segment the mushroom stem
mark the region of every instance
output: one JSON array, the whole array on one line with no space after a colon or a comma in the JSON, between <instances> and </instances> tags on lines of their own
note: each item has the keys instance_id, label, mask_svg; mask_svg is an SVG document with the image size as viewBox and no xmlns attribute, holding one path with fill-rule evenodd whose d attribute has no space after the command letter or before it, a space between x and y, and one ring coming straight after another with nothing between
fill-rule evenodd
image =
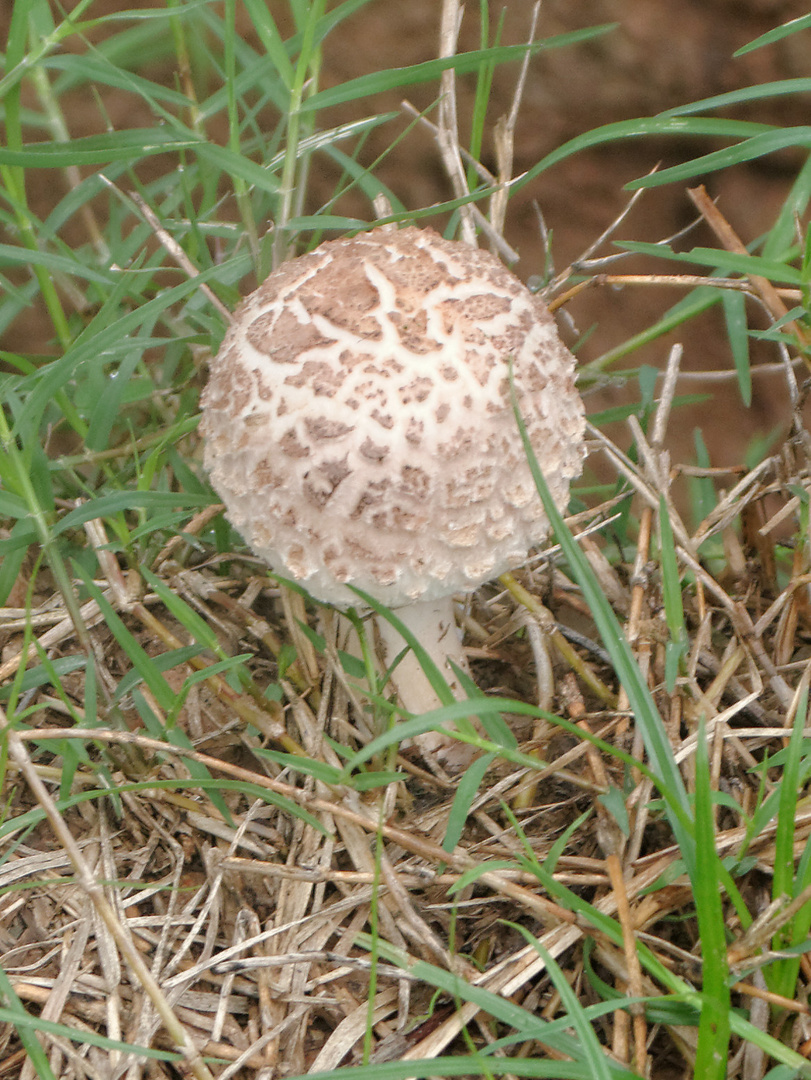
<instances>
[{"instance_id":1,"label":"mushroom stem","mask_svg":"<svg viewBox=\"0 0 811 1080\"><path fill-rule=\"evenodd\" d=\"M469 666L464 652L461 631L456 621L453 600L448 597L437 600L417 602L393 610L393 614L433 662L456 700L463 700L466 696L455 669L469 675ZM416 654L392 623L381 615L374 615L375 650L378 670L390 671L389 686L395 690L400 708L417 717L446 705L432 685ZM428 731L408 740L422 751L436 756L446 768L456 771L467 766L476 754L476 748L455 739L445 731ZM338 615L338 648L360 659L362 651L355 627L346 616Z\"/></svg>"},{"instance_id":2,"label":"mushroom stem","mask_svg":"<svg viewBox=\"0 0 811 1080\"><path fill-rule=\"evenodd\" d=\"M395 610L394 614L419 643L439 670L457 701L465 696L454 667L467 674L470 670L463 648L462 635L457 624L452 597L437 600L417 602ZM392 671L391 681L396 689L400 703L407 712L419 715L441 707L445 702L441 701L414 652L409 648ZM388 670L408 644L391 623L379 615L375 621L381 647L381 659ZM441 732L428 732L414 740L425 750L442 754L454 745L461 751L461 746Z\"/></svg>"}]
</instances>

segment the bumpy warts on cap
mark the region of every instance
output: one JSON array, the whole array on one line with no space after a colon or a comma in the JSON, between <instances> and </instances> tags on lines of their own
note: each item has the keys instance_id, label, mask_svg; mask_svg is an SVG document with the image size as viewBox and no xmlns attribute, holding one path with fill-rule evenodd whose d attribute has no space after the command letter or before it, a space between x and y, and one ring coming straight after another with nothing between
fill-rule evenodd
<instances>
[{"instance_id":1,"label":"bumpy warts on cap","mask_svg":"<svg viewBox=\"0 0 811 1080\"><path fill-rule=\"evenodd\" d=\"M350 583L393 608L470 589L525 561L529 549L547 536L548 524L528 466L512 406L508 369L512 366L518 404L547 483L558 506L567 504L570 481L581 472L585 421L582 403L574 385L574 358L561 342L546 307L493 255L441 237L431 229L381 227L355 238L332 240L277 269L242 303L215 359L202 401L205 465L236 529L273 570L299 580L316 599L345 606L357 602Z\"/></svg>"}]
</instances>

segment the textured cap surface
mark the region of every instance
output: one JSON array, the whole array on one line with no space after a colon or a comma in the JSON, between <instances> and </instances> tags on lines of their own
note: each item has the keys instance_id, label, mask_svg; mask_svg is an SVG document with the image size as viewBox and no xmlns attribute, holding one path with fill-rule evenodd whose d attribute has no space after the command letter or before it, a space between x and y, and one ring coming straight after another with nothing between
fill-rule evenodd
<instances>
[{"instance_id":1,"label":"textured cap surface","mask_svg":"<svg viewBox=\"0 0 811 1080\"><path fill-rule=\"evenodd\" d=\"M281 574L298 579L317 599L345 605L356 601L344 583L351 583L392 607L470 589L525 561L529 549L547 535L548 523L529 471L511 405L508 366L511 359L519 402L536 455L558 506L566 506L570 481L581 472L585 413L574 383L574 358L560 341L545 305L491 254L442 237L430 229L382 227L355 238L330 241L277 269L242 303L214 361L202 400L205 465L232 521L256 553Z\"/></svg>"}]
</instances>

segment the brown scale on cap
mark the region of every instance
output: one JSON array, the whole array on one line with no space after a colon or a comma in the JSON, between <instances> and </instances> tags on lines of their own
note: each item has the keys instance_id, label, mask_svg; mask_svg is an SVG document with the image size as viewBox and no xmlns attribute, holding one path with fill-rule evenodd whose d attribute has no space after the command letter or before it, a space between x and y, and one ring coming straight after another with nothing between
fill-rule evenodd
<instances>
[{"instance_id":1,"label":"brown scale on cap","mask_svg":"<svg viewBox=\"0 0 811 1080\"><path fill-rule=\"evenodd\" d=\"M473 588L524 561L530 548L547 536L548 524L525 458L510 399L509 362L530 439L557 505L566 506L570 481L581 472L585 413L574 385L574 358L560 341L546 306L491 254L442 238L430 229L382 227L355 238L330 241L279 268L240 305L216 359L202 400L205 464L236 528L272 569L300 580L317 599L344 605L354 603L350 582L392 608Z\"/></svg>"}]
</instances>

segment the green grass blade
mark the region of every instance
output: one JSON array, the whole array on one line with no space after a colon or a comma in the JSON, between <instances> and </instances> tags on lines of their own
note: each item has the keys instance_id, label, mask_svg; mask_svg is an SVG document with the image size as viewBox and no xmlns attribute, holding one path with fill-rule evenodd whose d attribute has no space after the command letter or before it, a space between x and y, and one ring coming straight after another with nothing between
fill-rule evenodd
<instances>
[{"instance_id":1,"label":"green grass blade","mask_svg":"<svg viewBox=\"0 0 811 1080\"><path fill-rule=\"evenodd\" d=\"M14 1026L30 1060L35 1065L37 1080L55 1080L45 1052L34 1034L38 1031L75 1043L91 1045L110 1052L115 1051L122 1054L133 1054L137 1057L169 1063L174 1062L180 1064L184 1057L176 1052L135 1045L103 1036L85 1026L78 1028L32 1016L24 1011L20 1013L11 1008L0 1006L0 1021ZM0 974L0 993L7 994L2 984L7 981L4 974Z\"/></svg>"},{"instance_id":2,"label":"green grass blade","mask_svg":"<svg viewBox=\"0 0 811 1080\"><path fill-rule=\"evenodd\" d=\"M79 526L90 520L109 517L123 510L141 508L149 510L178 507L188 508L211 505L217 500L208 494L200 495L185 492L131 491L122 491L103 495L76 508L61 518L52 531L54 536Z\"/></svg>"},{"instance_id":3,"label":"green grass blade","mask_svg":"<svg viewBox=\"0 0 811 1080\"><path fill-rule=\"evenodd\" d=\"M808 701L808 679L806 678L798 699L791 735L784 756L779 788L772 891L774 900L792 898L797 892L795 857L794 853L797 807L800 791L800 775L804 754L804 740ZM780 960L766 969L764 973L769 989L791 999L796 995L796 982L800 962L798 957ZM776 935L773 946L776 951L803 941L796 932L795 920ZM808 912L800 912L804 926L808 920Z\"/></svg>"},{"instance_id":4,"label":"green grass blade","mask_svg":"<svg viewBox=\"0 0 811 1080\"><path fill-rule=\"evenodd\" d=\"M353 1080L405 1080L409 1078L448 1077L463 1077L467 1080L478 1076L487 1077L509 1075L550 1080L592 1080L588 1066L577 1062L562 1060L529 1059L509 1056L502 1058L481 1055L477 1056L438 1057L425 1060L405 1060L374 1063L365 1066L343 1067L338 1071L303 1074L290 1080ZM616 1080L638 1080L637 1075L616 1065L612 1075Z\"/></svg>"},{"instance_id":5,"label":"green grass blade","mask_svg":"<svg viewBox=\"0 0 811 1080\"><path fill-rule=\"evenodd\" d=\"M165 153L177 153L194 149L200 140L189 138L178 138L174 132L159 128L117 130L99 135L77 137L66 144L47 141L27 144L24 148L0 148L0 165L31 168L63 168L71 166L100 165L115 161L134 162L143 158Z\"/></svg>"},{"instance_id":6,"label":"green grass blade","mask_svg":"<svg viewBox=\"0 0 811 1080\"><path fill-rule=\"evenodd\" d=\"M4 969L0 967L0 1021L12 1026L16 1032L25 1051L28 1060L34 1069L39 1080L57 1080L49 1064L48 1056L43 1046L36 1037L36 1030L45 1030L44 1022L28 1013L25 1009ZM73 1037L68 1028L68 1037Z\"/></svg>"},{"instance_id":7,"label":"green grass blade","mask_svg":"<svg viewBox=\"0 0 811 1080\"><path fill-rule=\"evenodd\" d=\"M747 53L774 43L803 30L811 28L811 15L805 15L792 20L760 36L736 51L733 55L739 57Z\"/></svg>"},{"instance_id":8,"label":"green grass blade","mask_svg":"<svg viewBox=\"0 0 811 1080\"><path fill-rule=\"evenodd\" d=\"M702 1007L699 1020L695 1075L703 1080L725 1080L729 1048L731 1003L729 990L724 917L713 821L712 789L706 743L706 729L702 718L699 727L696 754L696 794L695 798L696 848L695 876L691 876L701 943L703 983Z\"/></svg>"},{"instance_id":9,"label":"green grass blade","mask_svg":"<svg viewBox=\"0 0 811 1080\"><path fill-rule=\"evenodd\" d=\"M774 133L775 129L765 124L715 118L693 117L666 117L638 118L610 123L573 138L552 151L516 180L512 190L516 190L535 180L540 174L577 153L606 144L613 145L622 139L645 137L674 137L682 139L692 136L707 136L713 138L743 139L766 133Z\"/></svg>"},{"instance_id":10,"label":"green grass blade","mask_svg":"<svg viewBox=\"0 0 811 1080\"><path fill-rule=\"evenodd\" d=\"M792 894L794 861L793 854L796 808L799 789L799 780L808 696L807 685L799 698L789 743L782 762L782 772L779 789L779 799L775 840L775 853L773 877L773 899Z\"/></svg>"},{"instance_id":11,"label":"green grass blade","mask_svg":"<svg viewBox=\"0 0 811 1080\"><path fill-rule=\"evenodd\" d=\"M93 53L71 54L58 54L47 58L42 65L45 69L59 74L57 90L63 93L68 90L91 82L131 93L141 98L148 104L157 102L183 110L188 108L189 102L185 95L176 90L119 67L98 50Z\"/></svg>"},{"instance_id":12,"label":"green grass blade","mask_svg":"<svg viewBox=\"0 0 811 1080\"><path fill-rule=\"evenodd\" d=\"M663 596L666 622L668 627L670 639L667 645L666 683L669 694L673 692L680 662L687 648L687 632L684 619L684 611L681 586L674 538L666 499L662 494L660 498L658 519Z\"/></svg>"},{"instance_id":13,"label":"green grass blade","mask_svg":"<svg viewBox=\"0 0 811 1080\"><path fill-rule=\"evenodd\" d=\"M258 36L263 49L272 62L275 70L289 91L293 85L294 69L287 48L278 30L277 25L265 0L244 0L244 6L251 20L252 25Z\"/></svg>"},{"instance_id":14,"label":"green grass blade","mask_svg":"<svg viewBox=\"0 0 811 1080\"><path fill-rule=\"evenodd\" d=\"M791 189L783 201L776 219L765 239L761 252L764 257L771 258L779 257L797 241L796 228L796 221L803 217L811 199L811 156L803 164L791 185Z\"/></svg>"},{"instance_id":15,"label":"green grass blade","mask_svg":"<svg viewBox=\"0 0 811 1080\"><path fill-rule=\"evenodd\" d=\"M582 1062L583 1054L579 1040L565 1031L573 1023L569 1016L553 1022L548 1022L509 1000L482 987L472 985L458 975L421 960L414 960L399 949L384 941L378 941L378 950L381 958L407 971L412 977L437 988L457 999L471 1002L501 1023L517 1030L524 1039L536 1039L571 1058L585 1067L584 1077L593 1080L590 1062ZM630 1080L633 1073L604 1057L609 1071L607 1075L617 1080L621 1077ZM424 1062L427 1075L448 1075L444 1070L438 1071L435 1060ZM505 1071L512 1071L511 1066L521 1064L521 1058L512 1057L504 1061ZM359 935L357 943L368 949L371 944L367 935ZM488 1055L486 1059L487 1071L495 1065L499 1059ZM466 1056L455 1060L467 1063L466 1073L471 1073L471 1059ZM408 1061L400 1064L413 1069L420 1062ZM556 1062L558 1069L564 1063Z\"/></svg>"},{"instance_id":16,"label":"green grass blade","mask_svg":"<svg viewBox=\"0 0 811 1080\"><path fill-rule=\"evenodd\" d=\"M447 823L442 845L446 851L452 852L463 835L472 804L488 769L496 758L494 752L477 757L459 778Z\"/></svg>"},{"instance_id":17,"label":"green grass blade","mask_svg":"<svg viewBox=\"0 0 811 1080\"><path fill-rule=\"evenodd\" d=\"M543 959L546 969L568 1015L582 1054L594 1080L610 1080L611 1074L608 1058L599 1042L592 1026L586 1018L584 1010L562 970L551 955L528 929L520 925L507 922L518 931Z\"/></svg>"},{"instance_id":18,"label":"green grass blade","mask_svg":"<svg viewBox=\"0 0 811 1080\"><path fill-rule=\"evenodd\" d=\"M657 115L664 117L686 116L708 111L770 98L811 92L811 79L803 77L775 81L746 87L664 110Z\"/></svg>"},{"instance_id":19,"label":"green grass blade","mask_svg":"<svg viewBox=\"0 0 811 1080\"><path fill-rule=\"evenodd\" d=\"M623 242L619 245L626 251L667 259L671 261L694 264L710 268L714 273L728 276L747 275L756 275L767 278L773 282L797 286L803 284L801 270L784 262L753 255L734 252L728 252L715 248L696 247L684 252L677 252L663 245L638 242Z\"/></svg>"},{"instance_id":20,"label":"green grass blade","mask_svg":"<svg viewBox=\"0 0 811 1080\"><path fill-rule=\"evenodd\" d=\"M447 682L439 668L419 641L397 616L395 612L391 611L373 597L359 589L351 588L366 605L389 622L414 653L431 686L440 702L448 706L455 702L454 696Z\"/></svg>"},{"instance_id":21,"label":"green grass blade","mask_svg":"<svg viewBox=\"0 0 811 1080\"><path fill-rule=\"evenodd\" d=\"M749 350L749 340L745 298L742 293L724 289L721 296L728 339L738 377L738 384L743 402L747 407L751 405L752 397L752 383Z\"/></svg>"},{"instance_id":22,"label":"green grass blade","mask_svg":"<svg viewBox=\"0 0 811 1080\"><path fill-rule=\"evenodd\" d=\"M222 275L222 267L213 266L200 274L197 278L163 290L157 296L100 328L93 322L77 337L63 355L32 375L25 401L15 418L15 434L36 425L44 411L74 376L80 364L88 361L98 363L112 350L123 345L131 347L128 337L150 318L162 314L174 304L197 291L202 281ZM140 341L144 348L149 347L150 341Z\"/></svg>"},{"instance_id":23,"label":"green grass blade","mask_svg":"<svg viewBox=\"0 0 811 1080\"><path fill-rule=\"evenodd\" d=\"M81 566L74 564L74 568L78 577L82 579L87 590L99 606L107 625L131 663L153 695L159 706L165 712L171 712L175 699L175 693L144 650L131 633L97 585Z\"/></svg>"},{"instance_id":24,"label":"green grass blade","mask_svg":"<svg viewBox=\"0 0 811 1080\"><path fill-rule=\"evenodd\" d=\"M397 88L437 80L445 70L454 69L459 75L475 72L485 63L500 64L522 60L528 51L532 56L545 49L570 45L593 39L614 27L610 24L573 32L525 45L496 46L486 49L460 53L453 56L368 74L345 82L315 94L302 105L303 110L318 110L368 97Z\"/></svg>"},{"instance_id":25,"label":"green grass blade","mask_svg":"<svg viewBox=\"0 0 811 1080\"><path fill-rule=\"evenodd\" d=\"M635 180L626 185L628 190L660 186L664 184L676 182L680 183L695 177L734 166L791 148L811 149L811 127L803 125L787 128L782 128L758 134L731 147L711 152L690 161Z\"/></svg>"},{"instance_id":26,"label":"green grass blade","mask_svg":"<svg viewBox=\"0 0 811 1080\"><path fill-rule=\"evenodd\" d=\"M216 633L200 615L196 612L171 588L145 566L141 566L139 571L149 586L163 602L167 609L197 642L223 660L231 660L226 658Z\"/></svg>"},{"instance_id":27,"label":"green grass blade","mask_svg":"<svg viewBox=\"0 0 811 1080\"><path fill-rule=\"evenodd\" d=\"M515 413L528 462L551 527L592 614L603 642L611 657L618 676L626 692L652 766L664 796L667 815L691 877L695 871L695 836L689 800L659 713L613 610L603 594L596 576L565 523L553 500L542 474L520 413L518 401L514 398Z\"/></svg>"}]
</instances>

